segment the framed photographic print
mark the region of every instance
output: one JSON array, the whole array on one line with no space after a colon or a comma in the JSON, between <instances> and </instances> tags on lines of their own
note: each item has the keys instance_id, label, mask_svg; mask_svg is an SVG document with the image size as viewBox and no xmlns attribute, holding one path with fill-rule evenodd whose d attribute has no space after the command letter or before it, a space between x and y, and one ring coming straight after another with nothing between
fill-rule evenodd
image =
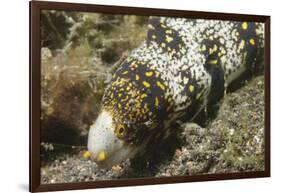
<instances>
[{"instance_id":1,"label":"framed photographic print","mask_svg":"<svg viewBox=\"0 0 281 193\"><path fill-rule=\"evenodd\" d=\"M66 3L30 1L30 188L31 192L109 187L186 182L265 177L270 177L270 16L187 11Z\"/></svg>"}]
</instances>

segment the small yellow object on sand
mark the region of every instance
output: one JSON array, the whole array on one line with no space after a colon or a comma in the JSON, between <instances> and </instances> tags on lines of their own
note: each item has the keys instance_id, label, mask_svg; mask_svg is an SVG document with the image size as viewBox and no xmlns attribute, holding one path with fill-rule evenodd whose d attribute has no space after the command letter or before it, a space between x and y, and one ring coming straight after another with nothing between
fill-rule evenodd
<instances>
[{"instance_id":1,"label":"small yellow object on sand","mask_svg":"<svg viewBox=\"0 0 281 193\"><path fill-rule=\"evenodd\" d=\"M116 172L122 171L120 170L122 169L120 165L114 165L113 167L112 165L112 170Z\"/></svg>"}]
</instances>

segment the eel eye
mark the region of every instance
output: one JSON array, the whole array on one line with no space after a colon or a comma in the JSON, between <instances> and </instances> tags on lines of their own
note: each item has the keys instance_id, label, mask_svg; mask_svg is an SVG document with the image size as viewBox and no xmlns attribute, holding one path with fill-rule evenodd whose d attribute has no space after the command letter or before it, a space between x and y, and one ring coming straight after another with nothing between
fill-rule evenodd
<instances>
[{"instance_id":1,"label":"eel eye","mask_svg":"<svg viewBox=\"0 0 281 193\"><path fill-rule=\"evenodd\" d=\"M117 127L115 132L118 138L122 138L125 137L126 133L125 127L122 125L118 125L118 127Z\"/></svg>"}]
</instances>

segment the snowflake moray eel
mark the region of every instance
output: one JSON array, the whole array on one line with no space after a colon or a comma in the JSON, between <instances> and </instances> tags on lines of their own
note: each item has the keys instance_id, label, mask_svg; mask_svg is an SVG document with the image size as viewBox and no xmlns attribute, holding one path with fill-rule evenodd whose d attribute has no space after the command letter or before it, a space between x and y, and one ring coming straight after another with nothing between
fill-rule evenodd
<instances>
[{"instance_id":1,"label":"snowflake moray eel","mask_svg":"<svg viewBox=\"0 0 281 193\"><path fill-rule=\"evenodd\" d=\"M103 97L101 110L97 119L90 129L88 137L88 150L91 154L92 159L100 165L110 167L145 151L146 146L150 140L162 140L174 131L168 127L173 121L182 119L190 121L212 100L218 100L222 97L228 85L247 71L256 67L258 58L263 55L264 39L264 27L262 23L196 19L192 19L161 17L149 17L146 40L127 57L120 65L114 74L110 83L106 89Z\"/></svg>"}]
</instances>

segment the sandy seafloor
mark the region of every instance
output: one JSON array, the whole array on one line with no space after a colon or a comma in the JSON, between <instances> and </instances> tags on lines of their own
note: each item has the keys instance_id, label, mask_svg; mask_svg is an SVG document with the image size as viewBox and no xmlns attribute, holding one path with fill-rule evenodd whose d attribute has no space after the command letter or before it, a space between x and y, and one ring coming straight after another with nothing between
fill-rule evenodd
<instances>
[{"instance_id":1,"label":"sandy seafloor","mask_svg":"<svg viewBox=\"0 0 281 193\"><path fill-rule=\"evenodd\" d=\"M91 15L82 21L70 14L69 15L81 23L75 28L69 24L69 28L76 31L66 37L61 46L51 43L52 32L56 38L59 32L64 40L63 31L43 28L42 37L46 41L42 43L42 77L41 81L42 89L42 95L41 100L42 104L41 169L41 184L76 182L130 178L205 174L256 171L264 170L264 84L263 75L255 75L247 78L226 94L224 98L214 105L207 108L207 116L203 113L194 121L199 124L183 123L175 131L174 135L167 139L156 143L147 148L147 153L132 160L128 160L110 169L100 169L95 163L90 160L83 158L82 154L86 149L86 140L89 127L95 119L100 106L100 102L104 89L108 83L115 68L116 64L143 41L146 31L146 18L126 17L122 18L100 17L96 15ZM48 15L48 21L53 18L53 26L61 26L61 23L56 24L55 19L63 17L59 14L54 16L53 13ZM83 34L83 38L77 38L74 34ZM107 25L108 20L112 23Z\"/></svg>"}]
</instances>

